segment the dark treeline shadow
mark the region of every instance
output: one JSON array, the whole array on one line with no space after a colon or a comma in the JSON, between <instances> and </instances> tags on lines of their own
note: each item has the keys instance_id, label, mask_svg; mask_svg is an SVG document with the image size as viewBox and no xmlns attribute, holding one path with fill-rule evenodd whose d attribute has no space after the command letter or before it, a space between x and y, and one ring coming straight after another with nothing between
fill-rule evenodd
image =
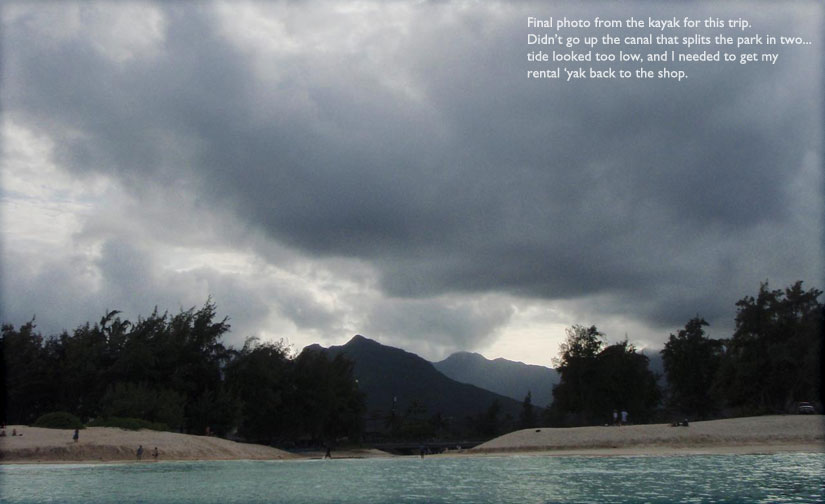
<instances>
[{"instance_id":1,"label":"dark treeline shadow","mask_svg":"<svg viewBox=\"0 0 825 504\"><path fill-rule=\"evenodd\" d=\"M823 292L816 289L804 290L800 281L783 290L771 290L767 282L762 284L756 297L747 296L736 303L735 331L728 339L709 339L703 328L709 324L697 315L675 334L671 334L661 353L664 366L664 387L657 386L655 375L648 369L648 359L626 341L606 346L603 335L596 327L572 326L560 350L560 356L554 363L560 374L560 383L553 389L554 401L544 420L553 426L598 425L621 422L621 411L629 412L629 420L635 423L687 418L700 419L767 414L795 413L801 402L812 402L817 411L822 411L822 376L821 369L824 310L819 298Z\"/></svg>"}]
</instances>

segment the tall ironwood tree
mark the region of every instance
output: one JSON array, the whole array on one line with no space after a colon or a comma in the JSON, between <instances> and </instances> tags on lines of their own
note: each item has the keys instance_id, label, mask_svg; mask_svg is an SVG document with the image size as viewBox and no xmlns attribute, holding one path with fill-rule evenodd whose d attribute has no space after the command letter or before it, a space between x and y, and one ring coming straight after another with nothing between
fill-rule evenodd
<instances>
[{"instance_id":1,"label":"tall ironwood tree","mask_svg":"<svg viewBox=\"0 0 825 504\"><path fill-rule=\"evenodd\" d=\"M642 422L650 420L660 397L654 374L649 370L647 357L637 352L634 346L627 341L605 346L602 333L594 326L588 327L577 325L567 329L567 338L560 348L560 357L554 361L561 380L553 389L554 401L548 411L548 421L553 425L583 425L602 424L609 421L614 409L626 409L635 421Z\"/></svg>"},{"instance_id":2,"label":"tall ironwood tree","mask_svg":"<svg viewBox=\"0 0 825 504\"><path fill-rule=\"evenodd\" d=\"M720 373L718 387L724 391L729 406L737 408L743 413L777 413L788 412L796 401L814 401L820 398L822 380L820 362L822 353L823 306L818 299L823 292L814 288L805 291L799 281L784 290L770 290L767 282L762 284L756 297L747 296L737 302L736 329L729 343Z\"/></svg>"},{"instance_id":3,"label":"tall ironwood tree","mask_svg":"<svg viewBox=\"0 0 825 504\"><path fill-rule=\"evenodd\" d=\"M707 418L713 415L718 409L719 398L714 393L714 385L724 351L724 341L708 338L703 328L709 324L703 319L697 316L686 323L685 327L675 334L671 334L661 353L668 385L667 403L670 408L682 414Z\"/></svg>"}]
</instances>

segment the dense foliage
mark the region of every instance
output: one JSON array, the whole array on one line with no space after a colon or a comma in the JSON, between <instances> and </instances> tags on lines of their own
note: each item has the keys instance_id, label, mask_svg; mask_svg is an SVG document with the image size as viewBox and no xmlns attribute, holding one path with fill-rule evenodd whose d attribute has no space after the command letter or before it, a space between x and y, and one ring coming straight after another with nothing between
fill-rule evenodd
<instances>
[{"instance_id":1,"label":"dense foliage","mask_svg":"<svg viewBox=\"0 0 825 504\"><path fill-rule=\"evenodd\" d=\"M562 380L554 388L554 401L548 412L548 418L552 425L584 425L612 423L613 411L627 411L634 422L646 422L652 417L659 399L659 391L656 384L656 377L648 368L648 358L639 352L627 340L611 345L604 345L603 334L594 326L588 327L576 325L569 329L555 365Z\"/></svg>"},{"instance_id":2,"label":"dense foliage","mask_svg":"<svg viewBox=\"0 0 825 504\"><path fill-rule=\"evenodd\" d=\"M203 307L180 312L173 316L156 312L134 323L121 319L115 311L108 313L96 325L87 324L47 339L37 332L33 320L17 329L10 325L3 325L0 343L5 371L4 422L30 424L46 412L65 411L83 420L129 418L166 426L172 430L200 434L209 432L224 435L239 427L239 434L258 440L275 441L291 437L305 437L318 440L359 434L363 403L348 361L319 359L311 363L289 358L282 344L259 344L252 339L239 351L225 347L221 340L230 327L226 319L216 320L216 306L209 300Z\"/></svg>"},{"instance_id":3,"label":"dense foliage","mask_svg":"<svg viewBox=\"0 0 825 504\"><path fill-rule=\"evenodd\" d=\"M85 428L81 420L76 416L66 412L51 412L38 417L33 424L36 427L58 429L83 429Z\"/></svg>"},{"instance_id":4,"label":"dense foliage","mask_svg":"<svg viewBox=\"0 0 825 504\"><path fill-rule=\"evenodd\" d=\"M449 380L421 358L357 336L347 345L326 351L315 345L294 358L284 344L248 339L241 350L225 347L221 339L229 329L227 319L217 320L215 305L210 300L199 309L186 310L172 316L156 312L133 323L110 311L96 325L88 324L44 339L32 321L18 328L3 324L0 339L3 419L6 424L115 425L127 428L154 428L201 434L209 432L224 435L234 433L248 440L277 444L325 442L361 438L366 418L371 433L388 433L390 438L417 440L466 436L486 438L517 428L529 428L541 421L528 392L522 404L505 398L490 400L489 392ZM554 401L543 419L554 426L612 423L614 411L627 411L630 422L643 423L665 414L673 418L791 412L800 401L811 401L821 410L823 332L824 309L817 289L804 290L800 281L783 290L771 290L765 282L756 297L746 296L737 303L736 330L729 339L711 339L706 333L707 322L697 315L668 340L662 352L666 386L661 392L644 356L626 340L608 345L598 328L576 325L570 328L554 363L561 381L553 388ZM374 404L368 416L364 391L371 391ZM392 398L388 414L374 406ZM360 362L362 384L355 380L355 362ZM458 417L459 411L474 411L473 416Z\"/></svg>"},{"instance_id":5,"label":"dense foliage","mask_svg":"<svg viewBox=\"0 0 825 504\"><path fill-rule=\"evenodd\" d=\"M284 343L262 343L251 337L226 369L226 381L234 396L242 401L239 433L248 439L271 442L304 439L329 441L345 437L356 438L361 434L364 399L354 379L352 362L339 355L329 360L323 352L304 351L295 359L290 359Z\"/></svg>"},{"instance_id":6,"label":"dense foliage","mask_svg":"<svg viewBox=\"0 0 825 504\"><path fill-rule=\"evenodd\" d=\"M532 401L532 394L529 390L522 404L522 410L519 419L519 428L524 429L535 427L536 422L536 418Z\"/></svg>"},{"instance_id":7,"label":"dense foliage","mask_svg":"<svg viewBox=\"0 0 825 504\"><path fill-rule=\"evenodd\" d=\"M727 349L723 359L716 385L726 398L728 406L745 413L773 413L789 411L798 401L819 401L822 383L821 362L823 346L823 323L825 316L822 303L818 299L822 292L816 289L804 290L801 281L784 290L770 290L767 283L761 285L756 297L746 297L737 303L736 329L730 340L726 341Z\"/></svg>"},{"instance_id":8,"label":"dense foliage","mask_svg":"<svg viewBox=\"0 0 825 504\"><path fill-rule=\"evenodd\" d=\"M705 334L706 321L697 315L675 334L671 334L662 352L666 383L663 405L659 403L660 393L645 356L638 353L627 341L605 347L603 334L594 327L574 326L567 331L567 338L560 347L560 357L554 362L561 379L554 389L554 402L548 412L548 421L553 425L587 425L611 423L613 410L627 410L632 422L644 422L663 415L675 418L710 418L720 416L793 412L796 405L803 401L814 402L821 410L823 331L825 311L818 299L823 292L816 289L804 290L800 281L783 290L770 290L767 283L761 285L757 297L746 296L737 303L736 330L730 339L712 339Z\"/></svg>"},{"instance_id":9,"label":"dense foliage","mask_svg":"<svg viewBox=\"0 0 825 504\"><path fill-rule=\"evenodd\" d=\"M701 317L694 317L675 335L671 334L662 352L664 368L668 381L668 407L675 412L693 415L699 418L708 418L717 412L720 402L717 392L714 386L723 356L724 346L723 341L706 337L704 327L709 324Z\"/></svg>"},{"instance_id":10,"label":"dense foliage","mask_svg":"<svg viewBox=\"0 0 825 504\"><path fill-rule=\"evenodd\" d=\"M718 340L707 338L702 327L708 324L698 317L691 320L677 335L673 335L662 352L669 386L670 406L675 410L703 417L717 414L721 408L730 414L792 413L796 404L803 401L818 402L821 397L821 376L823 306L818 300L822 292L816 289L804 290L800 281L784 290L770 290L767 283L762 284L756 297L748 296L737 302L736 329L731 338Z\"/></svg>"}]
</instances>

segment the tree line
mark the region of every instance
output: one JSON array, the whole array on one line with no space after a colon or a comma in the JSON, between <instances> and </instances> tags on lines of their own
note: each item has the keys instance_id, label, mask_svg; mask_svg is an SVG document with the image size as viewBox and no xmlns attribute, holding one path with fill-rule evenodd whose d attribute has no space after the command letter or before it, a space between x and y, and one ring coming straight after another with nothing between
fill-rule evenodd
<instances>
[{"instance_id":1,"label":"tree line","mask_svg":"<svg viewBox=\"0 0 825 504\"><path fill-rule=\"evenodd\" d=\"M130 322L112 310L93 325L89 323L56 336L42 337L33 321L16 328L5 323L0 334L3 421L12 424L31 424L42 414L63 410L85 421L103 418L137 418L185 433L235 434L250 441L284 445L297 440L309 443L328 442L342 438L359 439L365 428L365 402L353 373L353 363L341 355L331 359L318 348L293 356L282 342L263 342L250 337L240 350L223 345L222 338L230 329L227 319L216 319L216 306L211 301L173 316L156 310L149 317ZM518 419L503 415L497 403L466 421L470 433L487 438L512 429L539 426L601 425L613 421L613 411L628 411L631 422L640 423L688 417L693 419L789 412L800 401L820 402L823 321L825 314L818 289L804 290L800 281L784 290L772 290L764 282L755 297L747 296L736 303L735 331L730 338L711 339L705 331L708 323L698 315L669 338L662 351L665 385L649 368L648 358L627 340L607 345L605 335L594 326L571 326L554 362L561 379L553 390L554 403L544 411L534 408L528 391ZM446 420L415 404L406 412L395 412L383 421L385 430L397 438L425 438L455 435Z\"/></svg>"},{"instance_id":2,"label":"tree line","mask_svg":"<svg viewBox=\"0 0 825 504\"><path fill-rule=\"evenodd\" d=\"M649 369L647 357L639 352L627 340L606 346L604 335L596 327L574 326L569 329L554 364L561 377L553 392L554 400L544 420L555 426L611 424L614 411L627 411L635 423L686 417L702 419L731 416L788 413L801 401L818 402L821 408L823 333L825 310L818 299L822 292L814 288L805 291L800 281L783 290L771 290L766 282L762 284L756 297L747 296L736 303L735 331L730 338L711 339L703 329L709 324L698 315L687 322L684 328L671 335L661 352L664 368L665 385L660 387L656 375Z\"/></svg>"},{"instance_id":3,"label":"tree line","mask_svg":"<svg viewBox=\"0 0 825 504\"><path fill-rule=\"evenodd\" d=\"M0 362L4 364L3 407L5 423L30 424L47 412L66 411L85 421L102 418L134 418L162 424L172 430L191 433L235 434L250 441L282 444L289 440L325 442L343 437L359 437L365 401L357 386L351 362L342 357L329 360L325 356L306 352L294 358L283 343L263 343L251 337L240 350L225 346L221 337L231 329L226 319L216 319L216 306L209 300L199 309L192 308L172 316L156 311L134 323L121 319L116 311L109 312L97 323L84 325L56 336L42 337L33 320L17 329L4 323L0 337Z\"/></svg>"},{"instance_id":4,"label":"tree line","mask_svg":"<svg viewBox=\"0 0 825 504\"><path fill-rule=\"evenodd\" d=\"M699 316L692 319L675 335L671 334L662 353L669 386L667 403L670 408L704 418L720 415L745 415L790 412L798 402L821 402L822 384L823 330L825 319L825 310L818 298L823 292L815 289L804 290L800 281L785 289L770 289L767 283L763 283L756 297L748 296L737 302L734 335L725 339L710 339L704 331L707 322Z\"/></svg>"}]
</instances>

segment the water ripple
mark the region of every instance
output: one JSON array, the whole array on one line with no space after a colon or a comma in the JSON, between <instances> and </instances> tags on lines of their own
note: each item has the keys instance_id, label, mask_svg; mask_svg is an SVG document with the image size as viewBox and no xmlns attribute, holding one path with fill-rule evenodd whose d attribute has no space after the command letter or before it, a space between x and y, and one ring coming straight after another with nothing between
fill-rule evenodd
<instances>
[{"instance_id":1,"label":"water ripple","mask_svg":"<svg viewBox=\"0 0 825 504\"><path fill-rule=\"evenodd\" d=\"M288 503L501 503L538 504L587 502L600 503L674 502L695 503L750 502L780 503L825 502L825 454L782 454L778 455L730 455L658 457L556 457L410 458L316 461L252 462L166 462L139 464L82 465L9 465L0 467L0 502L12 504L57 503L122 504L145 503L183 504L198 503Z\"/></svg>"}]
</instances>

